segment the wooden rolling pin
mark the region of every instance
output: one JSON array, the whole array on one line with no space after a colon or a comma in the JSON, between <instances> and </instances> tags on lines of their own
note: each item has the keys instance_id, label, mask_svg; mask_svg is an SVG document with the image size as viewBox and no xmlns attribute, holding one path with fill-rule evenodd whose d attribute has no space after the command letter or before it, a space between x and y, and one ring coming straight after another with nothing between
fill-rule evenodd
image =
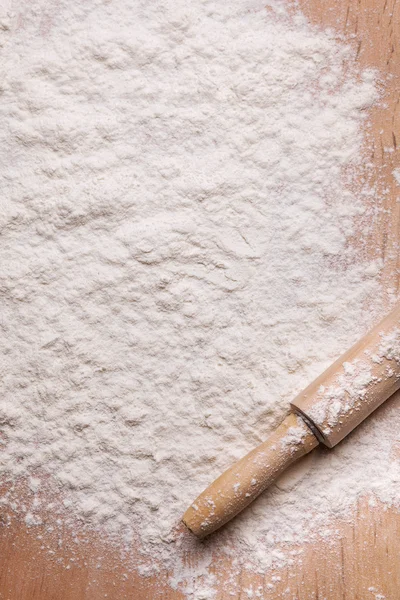
<instances>
[{"instance_id":1,"label":"wooden rolling pin","mask_svg":"<svg viewBox=\"0 0 400 600\"><path fill-rule=\"evenodd\" d=\"M182 521L197 537L202 538L218 529L241 511L271 484L287 467L322 443L332 448L357 426L400 387L400 303L393 311L292 401L291 406L292 411L269 438L227 470L202 493L185 512Z\"/></svg>"}]
</instances>

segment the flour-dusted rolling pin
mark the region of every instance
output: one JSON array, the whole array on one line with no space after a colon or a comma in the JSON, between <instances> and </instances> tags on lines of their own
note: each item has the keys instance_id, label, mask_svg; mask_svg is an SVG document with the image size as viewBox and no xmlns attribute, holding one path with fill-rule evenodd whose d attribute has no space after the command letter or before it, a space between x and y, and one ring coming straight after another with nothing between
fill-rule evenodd
<instances>
[{"instance_id":1,"label":"flour-dusted rolling pin","mask_svg":"<svg viewBox=\"0 0 400 600\"><path fill-rule=\"evenodd\" d=\"M400 387L400 303L393 311L292 401L291 406L292 411L268 439L227 470L196 499L183 516L183 522L197 536L201 538L213 532L239 513L273 482L289 465L315 448L321 442L331 449L357 426Z\"/></svg>"}]
</instances>

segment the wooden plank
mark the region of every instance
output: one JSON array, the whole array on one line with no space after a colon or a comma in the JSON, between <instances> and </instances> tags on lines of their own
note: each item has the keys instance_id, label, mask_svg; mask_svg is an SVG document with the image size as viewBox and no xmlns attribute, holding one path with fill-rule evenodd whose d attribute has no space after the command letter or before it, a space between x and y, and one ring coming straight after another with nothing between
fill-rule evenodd
<instances>
[{"instance_id":1,"label":"wooden plank","mask_svg":"<svg viewBox=\"0 0 400 600\"><path fill-rule=\"evenodd\" d=\"M325 600L397 600L400 596L400 514L379 504L373 508L365 497L359 503L349 521L336 524L338 534L333 543L324 540L296 549L300 552L292 567L260 575L244 572L235 575L229 561L216 558L214 572L220 587L216 600L243 600L249 597L245 590L259 590L263 600ZM363 250L366 255L382 259L384 267L382 281L388 295L399 291L399 260L398 243L400 239L400 190L393 177L393 169L400 166L400 2L391 0L298 0L298 4L313 23L331 28L351 38L360 66L377 68L386 77L391 78L384 90L384 102L373 110L365 151L365 165L360 175L376 186L378 196L383 199L386 212L380 214L373 225L368 242ZM49 536L43 525L27 530L23 524L14 519L9 523L4 513L0 525L0 600L97 600L101 598L140 600L183 600L183 595L167 587L168 573L152 578L142 578L128 570L116 551L102 547L101 540L93 537L77 545L68 531L63 534L64 561L59 561L58 538ZM186 560L195 562L196 556L189 556ZM400 406L400 398L392 401Z\"/></svg>"},{"instance_id":2,"label":"wooden plank","mask_svg":"<svg viewBox=\"0 0 400 600\"><path fill-rule=\"evenodd\" d=\"M364 178L376 187L378 200L383 200L383 208L371 233L369 242L364 249L367 254L382 259L384 264L383 284L392 291L397 292L399 288L399 254L398 250L400 217L400 190L393 176L393 169L400 167L400 6L397 0L329 0L323 3L316 0L299 0L298 5L311 22L320 26L331 28L343 35L354 47L358 64L363 68L373 68L378 70L385 82L382 86L383 96L379 104L371 112L371 123L368 129L364 152L365 158L364 168L360 174L360 179Z\"/></svg>"}]
</instances>

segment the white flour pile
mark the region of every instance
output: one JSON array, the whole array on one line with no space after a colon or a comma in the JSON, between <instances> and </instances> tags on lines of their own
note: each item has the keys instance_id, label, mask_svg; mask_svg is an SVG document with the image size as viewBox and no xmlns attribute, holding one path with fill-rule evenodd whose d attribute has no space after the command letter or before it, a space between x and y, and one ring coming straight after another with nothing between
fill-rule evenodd
<instances>
[{"instance_id":1,"label":"white flour pile","mask_svg":"<svg viewBox=\"0 0 400 600\"><path fill-rule=\"evenodd\" d=\"M1 227L1 386L0 415L3 446L0 456L1 476L11 481L35 473L31 488L37 491L45 474L56 487L70 516L125 540L140 536L145 559L151 554L163 565L177 564L178 545L167 542L170 530L190 502L217 474L267 436L286 413L289 400L368 328L379 310L378 263L363 262L349 242L357 224L368 223L371 189L352 193L349 188L361 159L362 130L376 96L373 72L351 73L352 50L308 25L301 16L288 17L279 2L266 10L263 2L203 0L35 1L1 13L2 68L0 105L2 182ZM388 459L393 442L399 436L400 416L391 405L332 453L318 452L264 495L218 538L226 549L234 547L237 558L261 569L284 557L277 549L282 542L307 539L311 529L321 529L333 515L345 516L359 495L370 490L389 503L398 495L399 463ZM36 502L22 504L12 492L2 498L33 523L39 521L42 507ZM196 584L187 584L186 593L196 595ZM372 303L375 313L364 311Z\"/></svg>"}]
</instances>

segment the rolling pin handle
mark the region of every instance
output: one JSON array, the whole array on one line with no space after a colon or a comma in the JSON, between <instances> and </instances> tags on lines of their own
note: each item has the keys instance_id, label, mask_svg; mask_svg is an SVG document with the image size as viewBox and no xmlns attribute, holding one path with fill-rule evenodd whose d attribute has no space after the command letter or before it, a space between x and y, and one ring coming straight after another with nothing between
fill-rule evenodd
<instances>
[{"instance_id":1,"label":"rolling pin handle","mask_svg":"<svg viewBox=\"0 0 400 600\"><path fill-rule=\"evenodd\" d=\"M279 475L291 464L312 450L320 443L301 417L295 414L289 414L267 441L261 444L228 469L215 481L193 502L184 515L182 520L189 530L201 539L219 528L239 513L276 480Z\"/></svg>"}]
</instances>

